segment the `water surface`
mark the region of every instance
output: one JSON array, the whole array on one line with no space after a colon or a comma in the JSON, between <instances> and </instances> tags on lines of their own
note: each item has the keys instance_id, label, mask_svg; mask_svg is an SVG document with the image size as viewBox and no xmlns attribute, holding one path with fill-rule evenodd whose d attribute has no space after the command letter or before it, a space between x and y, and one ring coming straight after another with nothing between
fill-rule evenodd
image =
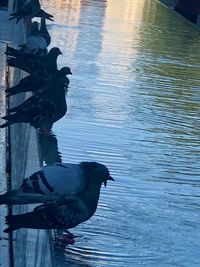
<instances>
[{"instance_id":1,"label":"water surface","mask_svg":"<svg viewBox=\"0 0 200 267\"><path fill-rule=\"evenodd\" d=\"M116 181L103 188L97 211L94 217L87 222L75 228L73 232L80 236L74 245L56 250L57 266L85 267L136 266L177 266L199 266L200 258L200 215L199 210L200 130L199 108L200 104L199 74L200 60L200 33L182 18L153 0L126 0L122 1L114 0L95 1L89 0L68 0L58 1L42 0L42 6L54 15L55 21L48 24L52 37L52 46L59 46L63 53L59 58L59 67L69 65L73 73L67 98L68 102L68 114L54 125L54 131L58 139L58 146L63 162L97 161L107 165Z\"/></svg>"}]
</instances>

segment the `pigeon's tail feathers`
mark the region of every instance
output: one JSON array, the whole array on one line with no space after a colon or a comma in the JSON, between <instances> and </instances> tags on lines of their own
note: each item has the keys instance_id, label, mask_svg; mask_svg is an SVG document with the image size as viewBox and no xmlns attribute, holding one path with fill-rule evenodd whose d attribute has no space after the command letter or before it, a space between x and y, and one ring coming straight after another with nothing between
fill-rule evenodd
<instances>
[{"instance_id":1,"label":"pigeon's tail feathers","mask_svg":"<svg viewBox=\"0 0 200 267\"><path fill-rule=\"evenodd\" d=\"M39 13L35 16L38 17L44 18L49 20L54 21L53 19L53 15L50 14L46 12L42 9L41 8L40 12L37 12Z\"/></svg>"},{"instance_id":2,"label":"pigeon's tail feathers","mask_svg":"<svg viewBox=\"0 0 200 267\"><path fill-rule=\"evenodd\" d=\"M20 108L18 108L22 105L20 105L9 109L9 113L17 112ZM6 115L8 116L1 117L4 119L9 119L11 115Z\"/></svg>"},{"instance_id":3,"label":"pigeon's tail feathers","mask_svg":"<svg viewBox=\"0 0 200 267\"><path fill-rule=\"evenodd\" d=\"M21 86L18 85L8 88L5 90L7 94L7 96L11 96L16 94L20 92L24 92L22 90L23 88Z\"/></svg>"},{"instance_id":4,"label":"pigeon's tail feathers","mask_svg":"<svg viewBox=\"0 0 200 267\"><path fill-rule=\"evenodd\" d=\"M8 19L11 20L16 19L16 23L17 25L19 21L23 19L22 17L15 15L10 15L13 16Z\"/></svg>"},{"instance_id":5,"label":"pigeon's tail feathers","mask_svg":"<svg viewBox=\"0 0 200 267\"><path fill-rule=\"evenodd\" d=\"M9 114L1 118L7 120L7 122L1 125L0 124L0 128L5 128L5 127L15 123L23 122L24 121L25 123L23 114L19 114L15 113L17 114Z\"/></svg>"},{"instance_id":6,"label":"pigeon's tail feathers","mask_svg":"<svg viewBox=\"0 0 200 267\"><path fill-rule=\"evenodd\" d=\"M7 198L6 194L2 194L4 195L0 195L0 205L5 204L7 204Z\"/></svg>"},{"instance_id":7,"label":"pigeon's tail feathers","mask_svg":"<svg viewBox=\"0 0 200 267\"><path fill-rule=\"evenodd\" d=\"M19 204L17 205L24 204L30 204L43 203L56 200L59 198L54 194L49 195L44 195L40 193L36 192L35 193L33 188L32 192L23 192L20 190L13 190L6 193L2 195L0 195L0 205L5 204L10 204L14 205Z\"/></svg>"},{"instance_id":8,"label":"pigeon's tail feathers","mask_svg":"<svg viewBox=\"0 0 200 267\"><path fill-rule=\"evenodd\" d=\"M16 57L21 55L21 52L18 50L12 47L8 46L7 45L6 52L3 53L9 56L13 56Z\"/></svg>"},{"instance_id":9,"label":"pigeon's tail feathers","mask_svg":"<svg viewBox=\"0 0 200 267\"><path fill-rule=\"evenodd\" d=\"M11 120L12 121L13 120L15 115L9 114L4 116L3 115L2 119L7 120Z\"/></svg>"},{"instance_id":10,"label":"pigeon's tail feathers","mask_svg":"<svg viewBox=\"0 0 200 267\"><path fill-rule=\"evenodd\" d=\"M19 190L11 190L13 191L9 191L4 194L0 195L0 205L4 204L27 204L27 201L26 203L23 201L22 203L22 197L20 202L20 194L23 193Z\"/></svg>"},{"instance_id":11,"label":"pigeon's tail feathers","mask_svg":"<svg viewBox=\"0 0 200 267\"><path fill-rule=\"evenodd\" d=\"M0 128L4 128L11 125L13 123L9 122L7 122L5 123L1 125L0 124Z\"/></svg>"},{"instance_id":12,"label":"pigeon's tail feathers","mask_svg":"<svg viewBox=\"0 0 200 267\"><path fill-rule=\"evenodd\" d=\"M8 19L11 20L15 19L15 15L11 14L11 17Z\"/></svg>"},{"instance_id":13,"label":"pigeon's tail feathers","mask_svg":"<svg viewBox=\"0 0 200 267\"><path fill-rule=\"evenodd\" d=\"M40 206L36 208L31 212L25 213L26 214L14 215L10 215L6 216L6 218L5 222L8 226L8 228L4 230L5 234L21 228L40 229L55 229L58 227L52 221L51 217L51 213L49 213L49 209L46 207L42 205L40 210Z\"/></svg>"},{"instance_id":14,"label":"pigeon's tail feathers","mask_svg":"<svg viewBox=\"0 0 200 267\"><path fill-rule=\"evenodd\" d=\"M7 233L17 230L21 228L27 228L38 229L38 226L40 226L39 222L40 218L39 219L38 213L34 212L28 212L28 213L16 215L9 215L5 217L5 222L8 226L9 227L5 229L4 232Z\"/></svg>"},{"instance_id":15,"label":"pigeon's tail feathers","mask_svg":"<svg viewBox=\"0 0 200 267\"><path fill-rule=\"evenodd\" d=\"M7 217L6 215L5 223L8 224L8 229L7 227L4 231L5 233L9 233L13 231L21 228L22 227L21 224L21 219L23 218L19 218L22 216L20 215L8 215Z\"/></svg>"}]
</instances>

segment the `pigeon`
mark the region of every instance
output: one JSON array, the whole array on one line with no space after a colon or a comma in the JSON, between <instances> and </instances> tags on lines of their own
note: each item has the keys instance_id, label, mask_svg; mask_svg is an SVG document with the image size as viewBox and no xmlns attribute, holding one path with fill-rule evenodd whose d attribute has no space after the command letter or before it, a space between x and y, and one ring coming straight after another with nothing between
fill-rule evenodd
<instances>
[{"instance_id":1,"label":"pigeon","mask_svg":"<svg viewBox=\"0 0 200 267\"><path fill-rule=\"evenodd\" d=\"M64 180L55 175L58 173L49 170L49 175L51 174L52 177L50 186L58 192L63 195L55 202L44 204L37 207L31 212L23 214L6 216L6 224L8 224L8 228L3 231L7 233L21 228L44 229L68 229L73 228L91 218L94 214L97 208L102 183L106 186L108 180L113 180L108 169L105 165L95 162L82 162L79 164L73 165L75 169L77 167L79 171L77 176L74 176L74 168L71 174L71 188L67 188L68 182L68 175ZM39 182L39 189L45 190L45 183ZM74 186L74 182L78 182L78 186ZM81 169L82 173L80 176L80 170Z\"/></svg>"},{"instance_id":2,"label":"pigeon","mask_svg":"<svg viewBox=\"0 0 200 267\"><path fill-rule=\"evenodd\" d=\"M48 47L50 45L51 41L51 37L47 29L46 23L46 19L45 18L41 18L41 23L39 31L40 36L44 38L46 42L46 46Z\"/></svg>"},{"instance_id":3,"label":"pigeon","mask_svg":"<svg viewBox=\"0 0 200 267\"><path fill-rule=\"evenodd\" d=\"M7 96L11 96L22 92L26 92L31 91L34 93L39 91L43 91L47 88L50 88L45 86L52 82L50 81L53 80L49 77L40 77L33 75L29 75L21 80L17 85L7 89L6 88ZM63 85L67 90L70 81L69 80L67 76L67 75L71 74L72 75L71 71L69 67L64 67L60 70L61 76L63 71Z\"/></svg>"},{"instance_id":4,"label":"pigeon","mask_svg":"<svg viewBox=\"0 0 200 267\"><path fill-rule=\"evenodd\" d=\"M47 42L45 38L45 34L44 36L40 33L39 24L37 21L33 21L35 22L30 22L30 31L29 35L26 40L26 43L18 46L21 47L20 52L25 53L33 53L39 55L46 55L47 53ZM11 55L12 57L12 54Z\"/></svg>"},{"instance_id":5,"label":"pigeon","mask_svg":"<svg viewBox=\"0 0 200 267\"><path fill-rule=\"evenodd\" d=\"M40 50L45 50L43 51L47 52L47 43L44 37L42 36L41 35L39 29L39 25L37 21L34 21L31 25L31 29L30 36L27 37L26 44L26 50L31 53L37 53L39 49Z\"/></svg>"},{"instance_id":6,"label":"pigeon","mask_svg":"<svg viewBox=\"0 0 200 267\"><path fill-rule=\"evenodd\" d=\"M23 204L44 203L58 200L61 196L68 196L82 191L86 183L87 172L84 169L84 163L77 164L67 163L60 163L56 163L50 164L44 166L38 171L34 173L28 178L24 179L22 184L19 190L13 190L6 193L0 196L0 204Z\"/></svg>"},{"instance_id":7,"label":"pigeon","mask_svg":"<svg viewBox=\"0 0 200 267\"><path fill-rule=\"evenodd\" d=\"M47 19L52 20L53 16L45 12L41 7L39 0L30 0L32 1L27 1L21 6L13 13L11 13L11 15L10 20L15 19L16 19L16 23L17 23L21 20L27 21L32 19L34 17L44 17Z\"/></svg>"},{"instance_id":8,"label":"pigeon","mask_svg":"<svg viewBox=\"0 0 200 267\"><path fill-rule=\"evenodd\" d=\"M51 129L54 123L65 115L67 111L67 105L65 95L65 77L66 79L65 71L65 67L58 72L56 76L51 82L48 86L43 92L39 92L29 98L20 105L10 109L8 115L1 118L8 121L0 126L1 129L12 124L23 122L29 124L37 129L46 130L47 134Z\"/></svg>"},{"instance_id":9,"label":"pigeon","mask_svg":"<svg viewBox=\"0 0 200 267\"><path fill-rule=\"evenodd\" d=\"M21 80L20 81L18 84L10 88L8 88L5 90L7 94L6 97L11 96L19 93L24 92L30 91L35 92L39 90L45 86L49 81L49 78L45 77L39 77L36 75L31 75L27 76Z\"/></svg>"},{"instance_id":10,"label":"pigeon","mask_svg":"<svg viewBox=\"0 0 200 267\"><path fill-rule=\"evenodd\" d=\"M46 57L41 57L34 55L30 56L24 55L17 57L8 57L7 60L9 66L19 68L30 74L38 73L47 74L47 72L52 75L56 73L58 71L57 68L57 59L60 54L62 54L59 48L58 47L54 47L52 48L51 48Z\"/></svg>"}]
</instances>

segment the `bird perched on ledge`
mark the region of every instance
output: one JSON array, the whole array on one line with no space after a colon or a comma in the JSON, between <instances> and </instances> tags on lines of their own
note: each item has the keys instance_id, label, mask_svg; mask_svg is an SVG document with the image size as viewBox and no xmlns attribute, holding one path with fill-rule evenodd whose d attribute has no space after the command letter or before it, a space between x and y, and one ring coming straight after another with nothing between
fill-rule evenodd
<instances>
[{"instance_id":1,"label":"bird perched on ledge","mask_svg":"<svg viewBox=\"0 0 200 267\"><path fill-rule=\"evenodd\" d=\"M65 95L66 72L69 69L64 67L59 72L58 70L56 75L47 86L46 88L43 88L43 92L39 92L29 98L20 105L16 107L9 109L9 114L1 118L8 121L0 126L1 129L9 125L22 122L29 124L37 129L43 130L47 133L50 131L54 123L65 115L67 111L67 105Z\"/></svg>"},{"instance_id":2,"label":"bird perched on ledge","mask_svg":"<svg viewBox=\"0 0 200 267\"><path fill-rule=\"evenodd\" d=\"M48 165L41 170L42 174L35 173L27 180L25 180L21 188L21 197L19 192L17 195L14 190L5 194L0 197L0 204L13 204L34 203L43 201L46 196L46 203L49 196L49 202L50 203L36 207L32 212L16 215L10 215L6 217L6 224L8 224L8 228L3 231L7 233L21 228L44 229L62 229L64 230L72 228L92 217L96 210L100 194L100 190L102 183L106 186L108 180L114 180L110 175L108 168L104 165L96 162L82 162L79 164L62 164ZM54 193L56 197L52 203L53 198L50 193ZM39 194L38 190L42 190Z\"/></svg>"},{"instance_id":3,"label":"bird perched on ledge","mask_svg":"<svg viewBox=\"0 0 200 267\"><path fill-rule=\"evenodd\" d=\"M8 65L12 67L18 68L30 74L34 74L36 73L39 75L45 75L49 74L52 75L56 74L57 70L57 60L58 56L62 54L62 53L58 47L55 47L51 48L46 56L42 57L32 54L24 54L17 56L11 56L7 58Z\"/></svg>"},{"instance_id":4,"label":"bird perched on ledge","mask_svg":"<svg viewBox=\"0 0 200 267\"><path fill-rule=\"evenodd\" d=\"M51 83L54 78L48 77L41 77L37 75L29 75L24 78L16 85L10 88L6 88L7 96L11 96L19 93L24 92L32 91L33 93L37 93L38 91L42 91L41 92L49 88L51 88L51 86L46 86ZM67 75L71 74L72 75L71 71L69 67L64 67L59 71L62 72L63 72L63 86L65 86L65 88L68 88L69 82L70 82L67 76ZM55 89L56 91L56 86Z\"/></svg>"},{"instance_id":5,"label":"bird perched on ledge","mask_svg":"<svg viewBox=\"0 0 200 267\"><path fill-rule=\"evenodd\" d=\"M18 8L15 12L11 13L11 17L10 20L15 19L16 19L16 23L23 19L25 21L31 20L34 17L40 17L48 19L53 21L53 16L44 11L41 7L39 0L30 0L32 1L27 1L22 5L19 7Z\"/></svg>"},{"instance_id":6,"label":"bird perched on ledge","mask_svg":"<svg viewBox=\"0 0 200 267\"><path fill-rule=\"evenodd\" d=\"M51 38L47 30L45 19L41 19L41 25L39 29L39 24L37 21L31 22L31 24L29 34L26 40L26 43L19 45L20 48L18 49L13 48L13 47L8 46L7 45L5 54L11 57L15 57L30 58L38 58L33 56L33 54L41 57L47 55L47 46L50 44Z\"/></svg>"}]
</instances>

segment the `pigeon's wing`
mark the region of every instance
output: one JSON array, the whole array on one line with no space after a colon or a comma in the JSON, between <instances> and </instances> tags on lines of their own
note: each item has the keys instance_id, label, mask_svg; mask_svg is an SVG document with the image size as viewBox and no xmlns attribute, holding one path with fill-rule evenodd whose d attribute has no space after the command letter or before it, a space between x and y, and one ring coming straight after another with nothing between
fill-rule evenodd
<instances>
[{"instance_id":1,"label":"pigeon's wing","mask_svg":"<svg viewBox=\"0 0 200 267\"><path fill-rule=\"evenodd\" d=\"M6 223L9 227L3 231L7 233L21 228L44 229L66 229L74 227L83 222L87 220L90 216L86 205L80 200L76 198L72 199L66 199L64 204L62 205L51 204L38 206L33 211L24 214L14 215L10 215L6 216Z\"/></svg>"},{"instance_id":2,"label":"pigeon's wing","mask_svg":"<svg viewBox=\"0 0 200 267\"><path fill-rule=\"evenodd\" d=\"M84 175L84 173L79 164L73 164L69 163L65 164L59 163L58 164L52 165L47 165L43 167L42 168L43 172L49 183L54 189L54 193L55 192L60 195L67 195L76 194L84 190L87 181Z\"/></svg>"},{"instance_id":3,"label":"pigeon's wing","mask_svg":"<svg viewBox=\"0 0 200 267\"><path fill-rule=\"evenodd\" d=\"M44 203L58 200L58 196L53 193L47 194L49 195L41 194L39 191L39 190L32 188L29 187L29 188L24 185L20 190L13 190L9 191L4 194L0 195L0 205L5 204L15 205L16 204L25 204Z\"/></svg>"},{"instance_id":4,"label":"pigeon's wing","mask_svg":"<svg viewBox=\"0 0 200 267\"><path fill-rule=\"evenodd\" d=\"M31 52L31 51L39 49L45 49L47 48L47 44L45 39L42 36L38 35L36 36L31 36L27 38L26 46L27 50Z\"/></svg>"},{"instance_id":5,"label":"pigeon's wing","mask_svg":"<svg viewBox=\"0 0 200 267\"><path fill-rule=\"evenodd\" d=\"M64 197L57 201L57 206L58 204L57 211L57 216L59 223L59 228L69 229L74 227L87 220L91 217L91 215L85 202L75 196L71 196L70 198L64 198Z\"/></svg>"}]
</instances>

